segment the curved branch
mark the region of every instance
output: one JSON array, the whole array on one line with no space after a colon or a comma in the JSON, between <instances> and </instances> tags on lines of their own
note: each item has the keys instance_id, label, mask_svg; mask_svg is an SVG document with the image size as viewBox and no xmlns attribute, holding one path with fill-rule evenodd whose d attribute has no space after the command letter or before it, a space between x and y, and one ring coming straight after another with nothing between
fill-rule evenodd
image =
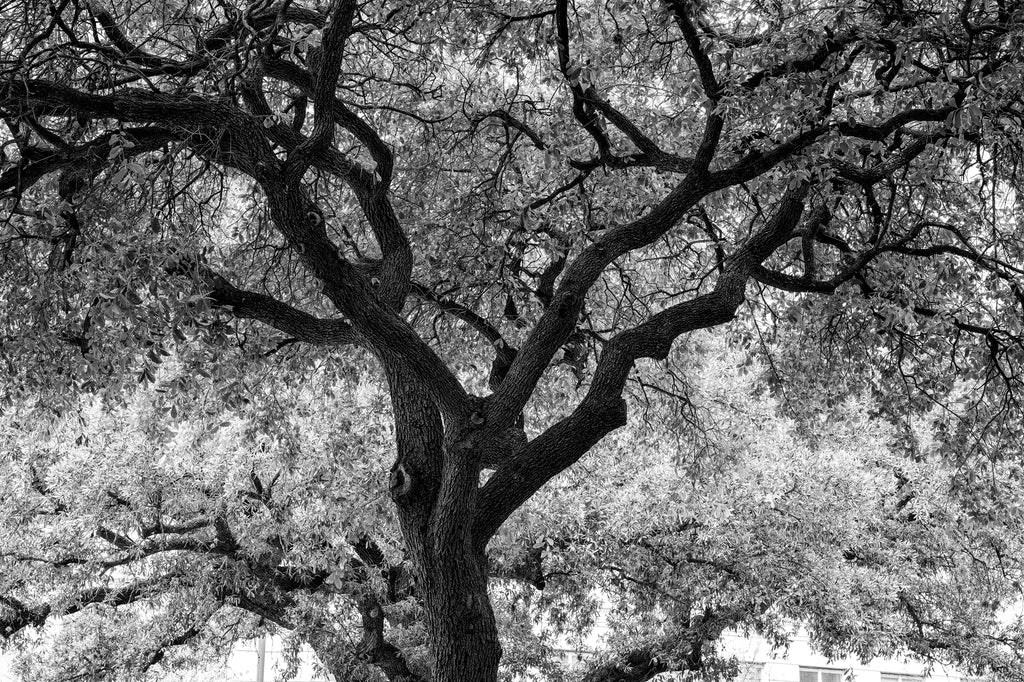
<instances>
[{"instance_id":1,"label":"curved branch","mask_svg":"<svg viewBox=\"0 0 1024 682\"><path fill-rule=\"evenodd\" d=\"M575 410L532 441L496 472L480 491L477 516L474 526L474 542L482 549L508 516L554 476L573 464L604 436L626 423L626 406L621 394L636 360L643 358L665 359L676 338L685 333L729 322L744 300L746 284L756 266L792 237L801 219L809 185L787 191L772 217L735 252L726 259L713 291L662 310L638 326L621 333L606 344L589 389Z\"/></svg>"},{"instance_id":2,"label":"curved branch","mask_svg":"<svg viewBox=\"0 0 1024 682\"><path fill-rule=\"evenodd\" d=\"M41 627L51 616L58 615L62 616L76 613L94 604L103 603L115 606L121 606L142 600L160 592L168 584L183 577L180 572L173 571L167 574L116 587L94 587L81 590L67 607L57 612L48 604L30 607L10 595L0 595L0 602L12 615L0 618L0 637L5 639L28 626Z\"/></svg>"},{"instance_id":3,"label":"curved branch","mask_svg":"<svg viewBox=\"0 0 1024 682\"><path fill-rule=\"evenodd\" d=\"M319 167L324 167L329 163L350 185L360 201L361 208L369 223L384 257L379 272L382 296L394 310L400 310L407 294L413 259L411 246L386 192L392 176L393 155L390 149L373 129L332 94L329 106L336 123L353 133L367 148L377 165L375 173L382 179L377 181L373 172L352 161L332 147L328 147L312 162ZM294 64L278 59L264 61L265 75L282 80L299 88L308 96L315 96L314 82L310 74ZM284 148L295 150L309 141L290 126L278 125L271 129Z\"/></svg>"},{"instance_id":4,"label":"curved branch","mask_svg":"<svg viewBox=\"0 0 1024 682\"><path fill-rule=\"evenodd\" d=\"M353 327L366 341L384 365L403 367L417 379L447 418L457 420L471 413L469 397L462 386L442 360L388 304L376 291L381 282L367 279L353 264L341 256L327 234L322 213L303 188L292 183L280 183L279 176L268 169L268 173L260 173L257 179L265 194L276 227L309 270L323 285L324 294L349 320Z\"/></svg>"},{"instance_id":5,"label":"curved branch","mask_svg":"<svg viewBox=\"0 0 1024 682\"><path fill-rule=\"evenodd\" d=\"M568 0L556 0L555 11L556 42L559 67L569 86L573 101L572 110L576 120L596 142L601 158L610 154L611 145L599 122L596 111L589 104L579 80L581 66L573 62L569 52Z\"/></svg>"},{"instance_id":6,"label":"curved branch","mask_svg":"<svg viewBox=\"0 0 1024 682\"><path fill-rule=\"evenodd\" d=\"M332 93L329 109L336 123L352 133L367 149L376 163L376 172L380 177L380 181L373 184L372 192L385 193L389 186L393 170L393 152L375 131L361 118ZM263 62L265 76L283 81L297 88L308 97L315 97L315 85L313 76L296 64L280 59L265 58Z\"/></svg>"},{"instance_id":7,"label":"curved branch","mask_svg":"<svg viewBox=\"0 0 1024 682\"><path fill-rule=\"evenodd\" d=\"M492 364L489 381L493 390L500 384L501 380L518 353L504 338L498 329L492 325L485 319L469 308L457 302L441 297L424 285L413 283L412 290L414 295L437 306L441 311L451 315L464 322L482 335L495 350L495 358Z\"/></svg>"},{"instance_id":8,"label":"curved branch","mask_svg":"<svg viewBox=\"0 0 1024 682\"><path fill-rule=\"evenodd\" d=\"M261 321L306 343L325 346L358 345L362 340L349 323L342 320L318 318L265 294L239 289L209 267L199 266L195 269L200 278L211 290L209 296L214 305L228 309L235 317Z\"/></svg>"},{"instance_id":9,"label":"curved branch","mask_svg":"<svg viewBox=\"0 0 1024 682\"><path fill-rule=\"evenodd\" d=\"M323 29L321 45L316 49L312 60L314 64L312 97L314 106L314 122L312 135L289 154L283 170L287 184L297 184L313 161L333 144L335 120L332 112L336 101L335 94L344 55L345 42L350 34L357 7L355 0L333 0L327 14L328 18Z\"/></svg>"}]
</instances>

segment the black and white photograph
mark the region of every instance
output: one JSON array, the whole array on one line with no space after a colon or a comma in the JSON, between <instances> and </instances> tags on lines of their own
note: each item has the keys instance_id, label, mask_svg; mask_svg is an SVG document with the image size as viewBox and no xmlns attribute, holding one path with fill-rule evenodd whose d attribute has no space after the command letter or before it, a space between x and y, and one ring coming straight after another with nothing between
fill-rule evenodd
<instances>
[{"instance_id":1,"label":"black and white photograph","mask_svg":"<svg viewBox=\"0 0 1024 682\"><path fill-rule=\"evenodd\" d=\"M0 682L1024 682L1024 0L0 0Z\"/></svg>"}]
</instances>

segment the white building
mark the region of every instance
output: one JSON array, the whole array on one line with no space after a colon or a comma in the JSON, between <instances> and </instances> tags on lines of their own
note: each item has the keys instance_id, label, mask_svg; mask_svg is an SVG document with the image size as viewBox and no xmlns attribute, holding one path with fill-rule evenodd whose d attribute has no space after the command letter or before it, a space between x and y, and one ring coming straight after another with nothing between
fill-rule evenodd
<instances>
[{"instance_id":1,"label":"white building","mask_svg":"<svg viewBox=\"0 0 1024 682\"><path fill-rule=\"evenodd\" d=\"M734 632L726 632L718 643L718 652L724 657L735 657L739 664L740 673L734 682L983 682L982 678L971 677L939 665L929 665L910 659L878 658L866 663L854 658L829 659L814 650L807 635L799 631L792 636L788 648L773 650L769 642L761 637ZM580 650L560 641L554 648L563 665L572 668L580 668L610 645L607 640L610 633L602 613ZM658 682L697 682L693 677L678 672L661 674L653 678Z\"/></svg>"},{"instance_id":2,"label":"white building","mask_svg":"<svg viewBox=\"0 0 1024 682\"><path fill-rule=\"evenodd\" d=\"M928 666L918 661L880 658L865 663L853 658L829 659L813 650L806 635L798 634L794 636L788 649L773 651L767 640L754 636L749 637L736 633L726 633L721 643L722 653L736 657L741 663L741 675L736 682L979 682L975 679L938 665ZM664 681L672 680L671 676L665 676Z\"/></svg>"}]
</instances>

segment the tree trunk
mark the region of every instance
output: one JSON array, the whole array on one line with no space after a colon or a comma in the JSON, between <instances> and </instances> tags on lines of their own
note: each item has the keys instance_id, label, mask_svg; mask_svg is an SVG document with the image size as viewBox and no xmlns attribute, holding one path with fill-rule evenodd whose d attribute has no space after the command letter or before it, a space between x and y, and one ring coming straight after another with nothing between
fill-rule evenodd
<instances>
[{"instance_id":1,"label":"tree trunk","mask_svg":"<svg viewBox=\"0 0 1024 682\"><path fill-rule=\"evenodd\" d=\"M431 650L433 682L496 682L501 652L497 628L487 589L488 573L485 552L475 548L471 538L482 448L465 435L472 430L443 424L435 406L410 373L394 368L387 374L395 417L398 456L391 473L390 490L397 509L405 543L417 580L416 592L422 600Z\"/></svg>"},{"instance_id":2,"label":"tree trunk","mask_svg":"<svg viewBox=\"0 0 1024 682\"><path fill-rule=\"evenodd\" d=\"M433 568L424 599L427 628L432 647L434 682L496 682L501 651L495 619L487 589L486 559L482 556L470 556L468 551L456 560Z\"/></svg>"}]
</instances>

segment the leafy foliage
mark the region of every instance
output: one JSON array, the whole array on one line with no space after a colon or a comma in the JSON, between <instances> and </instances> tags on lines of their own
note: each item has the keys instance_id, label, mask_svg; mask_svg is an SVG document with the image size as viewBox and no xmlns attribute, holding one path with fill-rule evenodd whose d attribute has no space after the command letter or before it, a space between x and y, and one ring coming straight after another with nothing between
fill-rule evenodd
<instances>
[{"instance_id":1,"label":"leafy foliage","mask_svg":"<svg viewBox=\"0 0 1024 682\"><path fill-rule=\"evenodd\" d=\"M623 608L622 640L672 664L707 670L716 633L738 624L781 637L780 618L806 620L825 650L869 654L898 647L1012 675L1016 631L1004 629L995 595L1010 588L1019 484L1022 244L1019 222L1023 10L1015 0L940 2L531 2L87 2L64 0L54 5L0 4L1 37L0 260L0 355L8 371L0 390L8 458L3 623L16 638L58 616L130 618L169 645L230 639L212 633L240 612L246 633L272 622L308 641L335 676L496 680L503 620L510 670L539 665L527 610L495 617L488 581L544 583L545 563L564 562L565 581L541 608L551 623L585 624L600 584ZM152 640L96 664L112 672L146 667L161 646ZM200 622L175 622L176 604L192 604Z\"/></svg>"}]
</instances>

